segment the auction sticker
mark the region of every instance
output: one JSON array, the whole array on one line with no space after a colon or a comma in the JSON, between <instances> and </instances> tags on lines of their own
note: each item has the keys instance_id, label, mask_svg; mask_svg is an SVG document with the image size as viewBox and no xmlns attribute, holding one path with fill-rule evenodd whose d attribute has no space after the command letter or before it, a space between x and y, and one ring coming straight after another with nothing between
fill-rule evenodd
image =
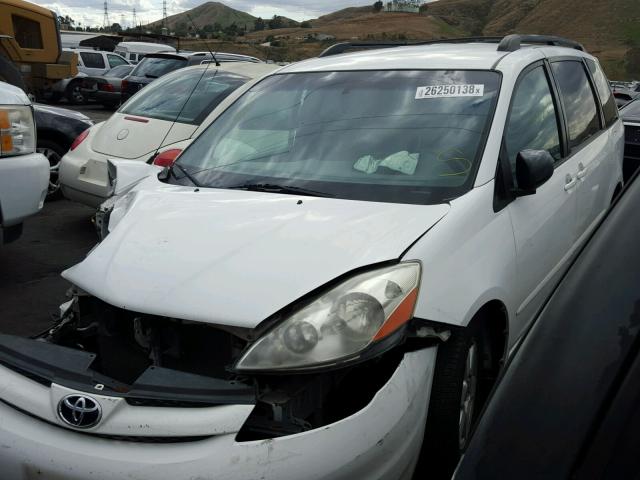
<instances>
[{"instance_id":1,"label":"auction sticker","mask_svg":"<svg viewBox=\"0 0 640 480\"><path fill-rule=\"evenodd\" d=\"M457 85L442 85L422 86L417 88L415 99L438 98L473 97L480 97L484 95L484 84L459 84Z\"/></svg>"}]
</instances>

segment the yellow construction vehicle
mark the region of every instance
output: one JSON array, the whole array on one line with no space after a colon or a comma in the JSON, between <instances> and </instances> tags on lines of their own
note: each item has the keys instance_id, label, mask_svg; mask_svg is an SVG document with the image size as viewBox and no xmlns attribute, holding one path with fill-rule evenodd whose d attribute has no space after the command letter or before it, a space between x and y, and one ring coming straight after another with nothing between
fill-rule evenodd
<instances>
[{"instance_id":1,"label":"yellow construction vehicle","mask_svg":"<svg viewBox=\"0 0 640 480\"><path fill-rule=\"evenodd\" d=\"M46 96L54 82L77 75L77 54L73 52L63 52L61 46L59 22L55 13L47 9L23 0L0 0L0 80L15 85L36 96Z\"/></svg>"}]
</instances>

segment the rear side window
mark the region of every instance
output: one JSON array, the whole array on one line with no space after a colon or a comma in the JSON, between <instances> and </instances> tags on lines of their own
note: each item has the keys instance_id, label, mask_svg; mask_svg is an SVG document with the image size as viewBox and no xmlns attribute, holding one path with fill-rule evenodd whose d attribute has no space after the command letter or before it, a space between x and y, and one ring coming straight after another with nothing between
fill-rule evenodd
<instances>
[{"instance_id":1,"label":"rear side window","mask_svg":"<svg viewBox=\"0 0 640 480\"><path fill-rule=\"evenodd\" d=\"M601 103L605 119L605 125L608 127L617 121L618 117L618 111L615 100L608 81L603 72L599 64L590 59L586 59L587 64L589 67L597 89Z\"/></svg>"},{"instance_id":2,"label":"rear side window","mask_svg":"<svg viewBox=\"0 0 640 480\"><path fill-rule=\"evenodd\" d=\"M562 61L552 63L552 69L560 90L560 95L564 109L568 128L569 140L569 147L573 148L578 146L590 137L598 132L600 128L596 101L583 64L579 61Z\"/></svg>"},{"instance_id":3,"label":"rear side window","mask_svg":"<svg viewBox=\"0 0 640 480\"><path fill-rule=\"evenodd\" d=\"M122 65L127 65L127 61L118 55L109 54L107 55L110 68L113 68Z\"/></svg>"},{"instance_id":4,"label":"rear side window","mask_svg":"<svg viewBox=\"0 0 640 480\"><path fill-rule=\"evenodd\" d=\"M557 114L547 76L543 67L539 66L527 73L520 81L514 94L505 136L506 146L513 173L515 170L515 165L517 154L524 149L547 150L558 161L561 157L561 153Z\"/></svg>"},{"instance_id":5,"label":"rear side window","mask_svg":"<svg viewBox=\"0 0 640 480\"><path fill-rule=\"evenodd\" d=\"M105 68L104 60L102 54L98 53L86 52L79 52L85 67L88 68Z\"/></svg>"},{"instance_id":6,"label":"rear side window","mask_svg":"<svg viewBox=\"0 0 640 480\"><path fill-rule=\"evenodd\" d=\"M37 49L43 49L43 44L41 31L39 22L17 15L12 15L12 21L14 34L14 38L21 48Z\"/></svg>"},{"instance_id":7,"label":"rear side window","mask_svg":"<svg viewBox=\"0 0 640 480\"><path fill-rule=\"evenodd\" d=\"M213 69L205 71L197 69L187 71L181 75L174 75L152 83L123 106L120 113L197 125L202 122L206 116L225 98L233 91L249 79L243 76L228 74L221 74Z\"/></svg>"}]
</instances>

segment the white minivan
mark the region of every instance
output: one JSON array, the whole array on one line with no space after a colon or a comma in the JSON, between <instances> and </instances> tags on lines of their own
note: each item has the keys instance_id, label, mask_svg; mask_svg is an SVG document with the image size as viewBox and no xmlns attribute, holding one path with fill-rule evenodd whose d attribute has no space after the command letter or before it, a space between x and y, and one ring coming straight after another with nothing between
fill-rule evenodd
<instances>
[{"instance_id":1,"label":"white minivan","mask_svg":"<svg viewBox=\"0 0 640 480\"><path fill-rule=\"evenodd\" d=\"M57 322L37 340L0 336L0 431L2 472L17 479L37 474L59 478L205 478L291 480L410 479L418 466L420 479L449 476L466 444L478 412L508 354L622 186L623 129L609 85L596 59L574 42L554 37L510 35L501 40L439 42L345 53L351 44L335 45L318 58L292 64L238 89L217 106L173 165L164 167L123 160L112 162L112 192L119 196L109 216L109 235L81 262L62 273L75 287Z\"/></svg>"},{"instance_id":2,"label":"white minivan","mask_svg":"<svg viewBox=\"0 0 640 480\"><path fill-rule=\"evenodd\" d=\"M113 52L120 55L133 64L137 64L146 55L152 53L175 53L176 49L169 45L146 42L119 42Z\"/></svg>"}]
</instances>

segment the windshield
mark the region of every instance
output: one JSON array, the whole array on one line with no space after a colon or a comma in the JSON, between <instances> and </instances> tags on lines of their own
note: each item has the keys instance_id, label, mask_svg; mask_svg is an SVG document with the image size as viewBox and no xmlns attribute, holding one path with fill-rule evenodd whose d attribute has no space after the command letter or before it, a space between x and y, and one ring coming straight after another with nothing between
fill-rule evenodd
<instances>
[{"instance_id":1,"label":"windshield","mask_svg":"<svg viewBox=\"0 0 640 480\"><path fill-rule=\"evenodd\" d=\"M119 111L120 113L190 124L200 124L209 113L225 98L233 91L249 79L240 75L217 71L214 67L189 69L168 76L151 84L128 101Z\"/></svg>"},{"instance_id":2,"label":"windshield","mask_svg":"<svg viewBox=\"0 0 640 480\"><path fill-rule=\"evenodd\" d=\"M470 188L489 126L500 83L499 73L485 71L359 71L355 72L327 72L273 75L251 88L202 133L179 158L179 166L201 185L216 188L238 188L261 185L294 187L341 198L416 204L440 203L463 193Z\"/></svg>"},{"instance_id":3,"label":"windshield","mask_svg":"<svg viewBox=\"0 0 640 480\"><path fill-rule=\"evenodd\" d=\"M127 65L121 65L113 68L108 71L105 75L105 76L118 78L122 78L126 77L130 73L133 68L133 66Z\"/></svg>"},{"instance_id":4,"label":"windshield","mask_svg":"<svg viewBox=\"0 0 640 480\"><path fill-rule=\"evenodd\" d=\"M624 119L640 119L640 100L635 100L635 101L628 103L621 112Z\"/></svg>"},{"instance_id":5,"label":"windshield","mask_svg":"<svg viewBox=\"0 0 640 480\"><path fill-rule=\"evenodd\" d=\"M172 71L183 67L187 65L187 60L182 58L152 57L145 57L137 66L132 73L132 76L152 78L158 78Z\"/></svg>"}]
</instances>

